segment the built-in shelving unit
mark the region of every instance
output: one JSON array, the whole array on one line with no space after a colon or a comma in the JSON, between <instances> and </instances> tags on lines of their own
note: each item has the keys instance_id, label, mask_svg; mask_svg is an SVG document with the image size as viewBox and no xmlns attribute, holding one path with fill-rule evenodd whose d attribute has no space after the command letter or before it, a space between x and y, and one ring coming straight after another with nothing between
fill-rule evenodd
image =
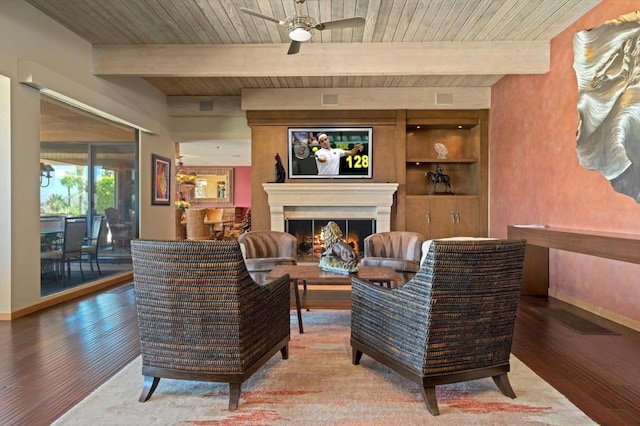
<instances>
[{"instance_id":1,"label":"built-in shelving unit","mask_svg":"<svg viewBox=\"0 0 640 426\"><path fill-rule=\"evenodd\" d=\"M406 126L405 172L406 186L405 221L407 230L419 232L429 239L456 236L487 236L487 214L486 199L487 187L486 170L487 143L486 126L483 122L487 114L482 111L407 111ZM449 178L452 192L447 194L445 185L440 183L434 188L432 183L426 176L428 172L435 172L438 165ZM442 144L447 150L446 158L438 158L435 144Z\"/></svg>"},{"instance_id":2,"label":"built-in shelving unit","mask_svg":"<svg viewBox=\"0 0 640 426\"><path fill-rule=\"evenodd\" d=\"M359 200L371 202L368 189L381 185L395 185L391 196L384 199L384 205L376 201L376 231L381 232L388 230L411 230L420 232L428 239L455 235L486 236L488 231L488 110L398 110L247 111L247 121L252 130L252 158L260 160L252 163L252 229L283 230L285 218L301 214L301 209L309 209L304 214L313 214L322 190L326 186L326 201L342 206L334 217L345 217L343 213L352 210ZM344 127L371 127L373 144L372 178L340 182L320 182L316 179L295 179L283 184L264 184L273 180L273 162L263 161L286 149L287 132L290 127L311 127L315 126ZM438 163L450 177L454 195L428 195L434 190L424 174L435 169ZM279 201L273 206L271 198L281 196L271 192L279 192L289 187L302 188L301 184L309 184L309 189L300 192L283 206ZM434 147L435 142L447 146L447 159L439 159ZM336 192L345 183L353 184L353 191L343 194ZM374 217L358 214L357 218Z\"/></svg>"}]
</instances>

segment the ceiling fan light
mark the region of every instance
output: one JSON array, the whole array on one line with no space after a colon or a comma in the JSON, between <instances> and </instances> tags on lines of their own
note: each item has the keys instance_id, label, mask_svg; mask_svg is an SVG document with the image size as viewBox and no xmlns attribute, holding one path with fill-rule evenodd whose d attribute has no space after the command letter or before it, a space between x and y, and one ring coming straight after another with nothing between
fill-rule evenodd
<instances>
[{"instance_id":1,"label":"ceiling fan light","mask_svg":"<svg viewBox=\"0 0 640 426\"><path fill-rule=\"evenodd\" d=\"M303 28L299 27L295 28L289 32L289 37L294 41L300 42L304 42L308 41L311 37L311 33L307 30Z\"/></svg>"}]
</instances>

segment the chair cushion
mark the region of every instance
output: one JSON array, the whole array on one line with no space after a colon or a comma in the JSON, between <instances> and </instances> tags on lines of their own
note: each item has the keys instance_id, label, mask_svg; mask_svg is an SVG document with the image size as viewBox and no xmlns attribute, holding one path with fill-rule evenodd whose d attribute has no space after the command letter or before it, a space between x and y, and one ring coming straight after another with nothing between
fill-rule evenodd
<instances>
[{"instance_id":1,"label":"chair cushion","mask_svg":"<svg viewBox=\"0 0 640 426\"><path fill-rule=\"evenodd\" d=\"M238 238L238 242L244 245L244 254L246 259L273 258L283 257L288 258L294 258L297 254L296 249L297 243L296 238L292 235L284 232L272 231L254 231L242 234Z\"/></svg>"},{"instance_id":2,"label":"chair cushion","mask_svg":"<svg viewBox=\"0 0 640 426\"><path fill-rule=\"evenodd\" d=\"M418 262L420 258L421 245L424 240L423 236L419 233L404 231L392 231L390 232L383 232L370 235L364 241L364 257L370 257L393 258L412 260Z\"/></svg>"},{"instance_id":3,"label":"chair cushion","mask_svg":"<svg viewBox=\"0 0 640 426\"><path fill-rule=\"evenodd\" d=\"M48 260L58 260L62 259L64 253L60 250L49 250L51 251L47 251L41 252L41 259Z\"/></svg>"},{"instance_id":4,"label":"chair cushion","mask_svg":"<svg viewBox=\"0 0 640 426\"><path fill-rule=\"evenodd\" d=\"M397 271L417 272L419 269L420 263L416 261L397 258L371 257L365 257L360 260L360 265L367 266L380 266L389 267Z\"/></svg>"}]
</instances>

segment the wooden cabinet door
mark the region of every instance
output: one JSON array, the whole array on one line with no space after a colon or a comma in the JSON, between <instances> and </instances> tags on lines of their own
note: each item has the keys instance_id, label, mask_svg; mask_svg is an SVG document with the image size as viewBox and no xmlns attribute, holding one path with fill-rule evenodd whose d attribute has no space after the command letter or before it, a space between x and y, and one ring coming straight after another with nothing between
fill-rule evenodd
<instances>
[{"instance_id":1,"label":"wooden cabinet door","mask_svg":"<svg viewBox=\"0 0 640 426\"><path fill-rule=\"evenodd\" d=\"M462 236L483 237L487 236L482 233L483 228L480 221L480 203L478 198L461 198L456 201L455 215L456 219L456 236Z\"/></svg>"},{"instance_id":2,"label":"wooden cabinet door","mask_svg":"<svg viewBox=\"0 0 640 426\"><path fill-rule=\"evenodd\" d=\"M426 197L409 196L406 200L406 228L408 231L417 232L423 235L424 239L427 240L431 239L431 213L430 200Z\"/></svg>"},{"instance_id":3,"label":"wooden cabinet door","mask_svg":"<svg viewBox=\"0 0 640 426\"><path fill-rule=\"evenodd\" d=\"M484 236L480 215L480 200L476 197L438 196L434 197L424 196L409 196L406 200L406 227L407 231L419 232L424 236L425 240L442 238L468 236Z\"/></svg>"},{"instance_id":4,"label":"wooden cabinet door","mask_svg":"<svg viewBox=\"0 0 640 426\"><path fill-rule=\"evenodd\" d=\"M482 226L480 226L480 208L479 199L475 197L456 197L446 198L442 197L432 201L431 211L432 213L432 238L464 237L473 236L482 236Z\"/></svg>"},{"instance_id":5,"label":"wooden cabinet door","mask_svg":"<svg viewBox=\"0 0 640 426\"><path fill-rule=\"evenodd\" d=\"M433 199L431 203L431 238L433 239L457 236L456 218L455 214L456 210L456 202L454 197L439 197Z\"/></svg>"}]
</instances>

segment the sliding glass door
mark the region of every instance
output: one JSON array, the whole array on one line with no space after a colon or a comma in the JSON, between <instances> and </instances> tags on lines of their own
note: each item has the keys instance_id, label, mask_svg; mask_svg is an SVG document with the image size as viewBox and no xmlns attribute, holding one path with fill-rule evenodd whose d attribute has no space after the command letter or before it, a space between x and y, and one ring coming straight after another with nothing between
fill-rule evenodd
<instances>
[{"instance_id":1,"label":"sliding glass door","mask_svg":"<svg viewBox=\"0 0 640 426\"><path fill-rule=\"evenodd\" d=\"M138 232L137 213L137 130L112 122L43 96L41 104L42 115L40 160L41 164L41 201L40 205L41 223L41 295L46 295L131 269L130 240L136 237ZM70 246L69 235L65 235L66 224L79 221L85 223L84 248L79 256Z\"/></svg>"}]
</instances>

